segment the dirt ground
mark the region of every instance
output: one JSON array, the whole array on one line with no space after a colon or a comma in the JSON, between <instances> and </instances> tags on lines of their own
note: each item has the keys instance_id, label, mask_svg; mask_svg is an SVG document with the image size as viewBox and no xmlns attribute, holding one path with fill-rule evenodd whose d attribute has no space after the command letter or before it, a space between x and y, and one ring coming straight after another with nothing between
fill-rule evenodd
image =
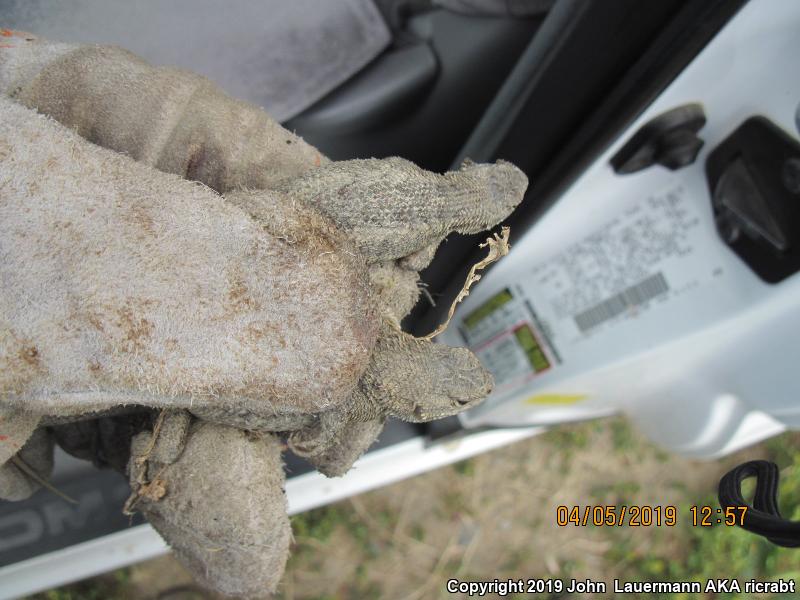
<instances>
[{"instance_id":1,"label":"dirt ground","mask_svg":"<svg viewBox=\"0 0 800 600\"><path fill-rule=\"evenodd\" d=\"M737 528L692 526L689 505L713 503L719 477L736 463L753 458L773 458L784 468L783 491L800 491L800 469L793 466L800 455L800 436L790 433L717 462L701 462L668 455L642 438L620 418L557 428L540 436L293 518L296 541L278 598L285 600L384 598L402 600L419 600L467 597L446 593L446 580L453 578L467 581L542 578L611 580L702 581L709 577L800 577L800 551L779 549ZM119 598L187 600L214 597L192 587L190 577L170 555L36 597L51 600ZM677 526L627 527L557 526L556 506L589 505L676 505ZM750 595L712 594L708 598L744 598ZM579 597L611 597L610 593Z\"/></svg>"}]
</instances>

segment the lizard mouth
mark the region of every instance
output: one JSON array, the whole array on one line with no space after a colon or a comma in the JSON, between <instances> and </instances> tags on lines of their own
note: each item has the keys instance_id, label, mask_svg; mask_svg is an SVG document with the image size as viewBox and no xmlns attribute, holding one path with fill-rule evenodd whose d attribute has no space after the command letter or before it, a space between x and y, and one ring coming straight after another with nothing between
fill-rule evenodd
<instances>
[{"instance_id":1,"label":"lizard mouth","mask_svg":"<svg viewBox=\"0 0 800 600\"><path fill-rule=\"evenodd\" d=\"M420 404L414 404L412 411L414 419L420 422L452 415L457 413L470 406L479 402L484 397L472 398L452 398L451 396L449 405L445 404L437 407L429 407L427 408Z\"/></svg>"}]
</instances>

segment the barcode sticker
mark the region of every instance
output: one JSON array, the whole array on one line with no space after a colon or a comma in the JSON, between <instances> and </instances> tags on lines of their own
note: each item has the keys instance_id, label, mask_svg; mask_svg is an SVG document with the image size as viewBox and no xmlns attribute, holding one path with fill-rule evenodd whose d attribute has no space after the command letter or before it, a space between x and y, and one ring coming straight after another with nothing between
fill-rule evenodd
<instances>
[{"instance_id":1,"label":"barcode sticker","mask_svg":"<svg viewBox=\"0 0 800 600\"><path fill-rule=\"evenodd\" d=\"M650 191L646 197L637 197L622 190L609 210L596 213L605 220L587 223L578 212L573 223L565 216L565 227L520 241L507 267L501 267L484 283L492 289L480 288L455 321L464 341L495 376L495 389L484 404L467 412L463 420L471 425L513 422L518 414L525 422L532 413L542 422L596 414L615 402L616 381L607 375L623 361L638 356L678 336L694 333L717 307L703 303L703 298L719 298L720 278L727 277L726 259L716 237L709 234L706 196L689 194L683 186L671 180L668 186Z\"/></svg>"},{"instance_id":2,"label":"barcode sticker","mask_svg":"<svg viewBox=\"0 0 800 600\"><path fill-rule=\"evenodd\" d=\"M601 324L627 311L631 308L638 306L669 291L669 287L663 274L659 272L605 300L574 316L574 321L580 332L584 333Z\"/></svg>"},{"instance_id":3,"label":"barcode sticker","mask_svg":"<svg viewBox=\"0 0 800 600\"><path fill-rule=\"evenodd\" d=\"M654 314L670 311L713 276L713 269L707 269L696 248L704 247L706 232L700 227L702 207L679 185L654 192L647 197L621 205L619 211L608 215L608 220L558 252L531 266L529 279L524 280L522 293L535 309L538 329L547 334L548 341L556 345L564 362L575 352L597 352L590 359L597 362L608 347L601 343L616 345L628 338L618 338L618 327L627 329L637 320L638 332L659 330L659 323L652 318Z\"/></svg>"}]
</instances>

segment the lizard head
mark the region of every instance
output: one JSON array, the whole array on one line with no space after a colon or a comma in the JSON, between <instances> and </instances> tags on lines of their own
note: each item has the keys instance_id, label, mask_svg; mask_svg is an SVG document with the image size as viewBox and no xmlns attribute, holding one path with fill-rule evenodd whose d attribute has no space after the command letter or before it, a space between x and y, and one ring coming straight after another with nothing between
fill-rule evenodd
<instances>
[{"instance_id":1,"label":"lizard head","mask_svg":"<svg viewBox=\"0 0 800 600\"><path fill-rule=\"evenodd\" d=\"M374 383L369 393L388 415L410 422L425 422L457 414L479 403L488 396L493 386L493 377L480 363L475 355L466 348L454 348L417 338L396 330L392 335L384 334L379 341L379 348L373 358L373 364L367 377Z\"/></svg>"}]
</instances>

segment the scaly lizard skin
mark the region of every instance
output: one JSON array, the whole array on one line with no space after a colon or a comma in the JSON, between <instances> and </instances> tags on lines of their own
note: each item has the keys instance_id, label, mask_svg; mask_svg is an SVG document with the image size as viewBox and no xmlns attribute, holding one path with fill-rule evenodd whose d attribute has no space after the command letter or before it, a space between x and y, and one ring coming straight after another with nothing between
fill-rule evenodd
<instances>
[{"instance_id":1,"label":"scaly lizard skin","mask_svg":"<svg viewBox=\"0 0 800 600\"><path fill-rule=\"evenodd\" d=\"M528 183L524 175L511 164L483 165L469 163L460 171L439 175L425 171L400 158L331 162L300 138L288 132L258 108L227 96L204 77L168 67L153 67L127 51L115 47L70 45L17 37L14 46L0 50L0 92L58 121L93 143L120 152L157 169L203 183L222 194L241 189L277 189L310 203L352 235L370 263L427 253L450 232L477 233L497 224L514 209Z\"/></svg>"},{"instance_id":2,"label":"scaly lizard skin","mask_svg":"<svg viewBox=\"0 0 800 600\"><path fill-rule=\"evenodd\" d=\"M322 457L316 465L319 470L329 476L342 475L341 468L334 469L327 463L334 462L341 465L342 460L330 455L331 447L348 439L347 431L353 422L383 421L390 416L410 422L425 422L455 414L480 401L488 395L493 385L491 375L482 369L475 356L466 348L451 348L421 340L397 330L390 323L385 323L380 333L371 362L350 401L341 407L322 412L314 426L295 432L289 439L290 446L295 453L308 457Z\"/></svg>"},{"instance_id":3,"label":"scaly lizard skin","mask_svg":"<svg viewBox=\"0 0 800 600\"><path fill-rule=\"evenodd\" d=\"M328 216L351 235L369 262L380 262L407 257L438 243L452 232L468 234L478 233L498 223L515 208L528 183L525 175L510 163L501 161L495 164L479 164L468 162L459 170L440 175L423 170L409 161L398 157L382 159L353 160L334 162L306 172L277 186L277 190L302 199Z\"/></svg>"}]
</instances>

